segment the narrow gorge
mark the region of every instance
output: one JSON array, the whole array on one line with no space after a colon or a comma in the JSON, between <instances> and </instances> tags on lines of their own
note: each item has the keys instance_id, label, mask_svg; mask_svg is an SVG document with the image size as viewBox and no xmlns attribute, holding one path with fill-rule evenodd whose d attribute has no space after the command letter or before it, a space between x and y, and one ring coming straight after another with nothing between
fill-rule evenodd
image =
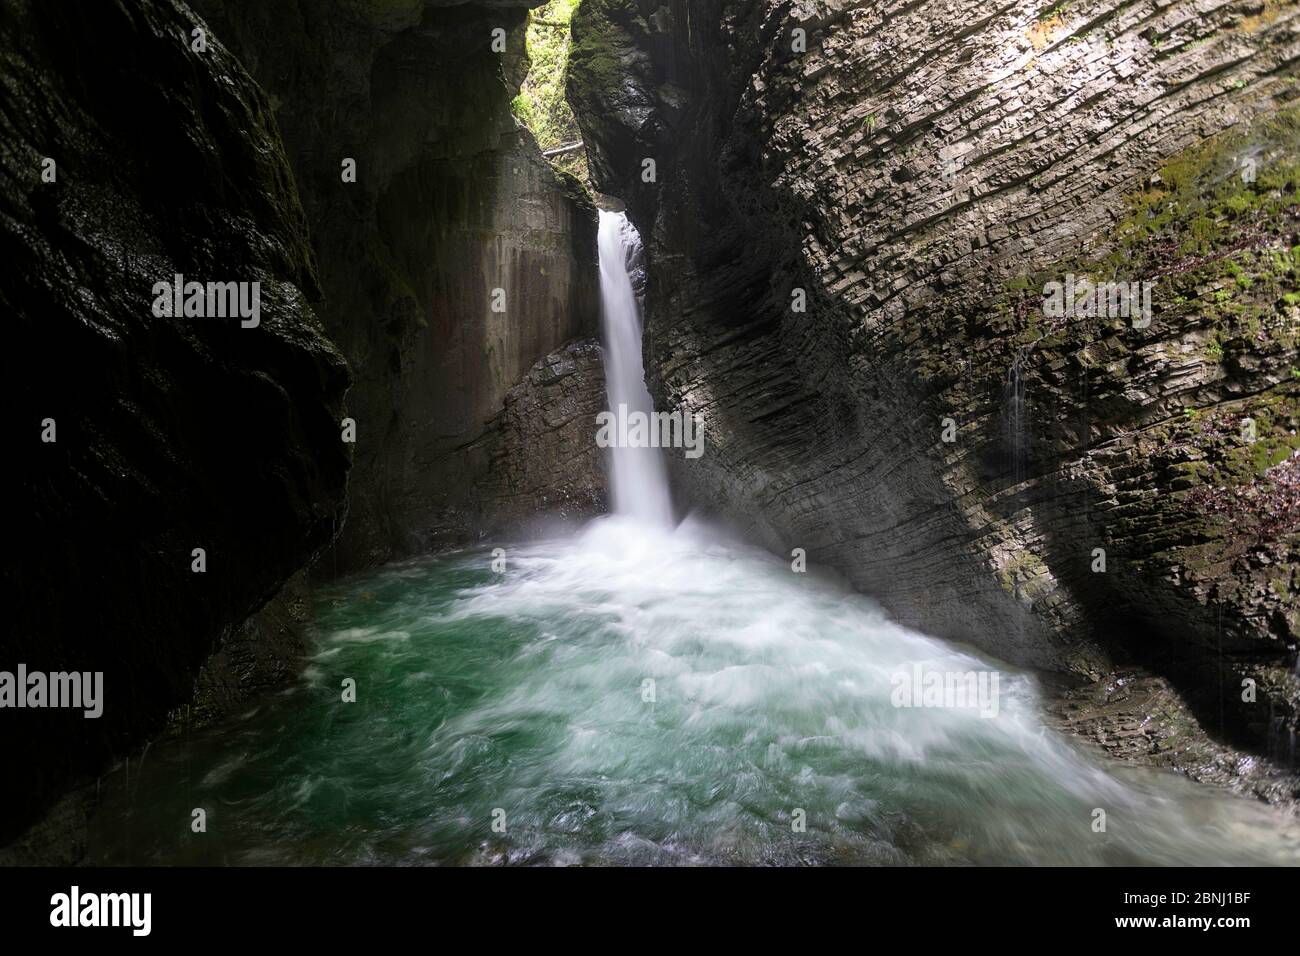
<instances>
[{"instance_id":1,"label":"narrow gorge","mask_svg":"<svg viewBox=\"0 0 1300 956\"><path fill-rule=\"evenodd\" d=\"M0 864L11 865L1297 865L1300 803L1300 5L1290 0L885 0L313 0L251 4L225 0L6 0L0 12L0 305L19 333L5 361L15 412L14 529L3 579L16 612L0 642L0 734L12 773L0 794ZM234 288L260 305L256 318L212 305ZM176 281L178 308L153 309L155 284ZM103 714L87 716L93 674Z\"/></svg>"}]
</instances>

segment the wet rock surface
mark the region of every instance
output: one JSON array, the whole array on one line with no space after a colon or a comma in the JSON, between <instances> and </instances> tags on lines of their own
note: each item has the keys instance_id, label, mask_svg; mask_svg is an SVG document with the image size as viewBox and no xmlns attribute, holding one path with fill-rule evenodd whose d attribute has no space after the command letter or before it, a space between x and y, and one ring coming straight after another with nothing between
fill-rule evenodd
<instances>
[{"instance_id":1,"label":"wet rock surface","mask_svg":"<svg viewBox=\"0 0 1300 956\"><path fill-rule=\"evenodd\" d=\"M575 341L537 361L526 377L507 394L504 407L472 452L488 456L484 497L491 509L476 520L484 537L495 530L524 529L553 518L571 523L607 511L605 465L593 438L593 423L607 404L600 344L592 338Z\"/></svg>"},{"instance_id":2,"label":"wet rock surface","mask_svg":"<svg viewBox=\"0 0 1300 956\"><path fill-rule=\"evenodd\" d=\"M182 735L218 722L257 705L262 696L296 677L300 672L312 617L307 573L304 569L289 579L279 593L255 614L225 636L220 646L205 662L196 682L193 699L171 713L167 733Z\"/></svg>"},{"instance_id":3,"label":"wet rock surface","mask_svg":"<svg viewBox=\"0 0 1300 956\"><path fill-rule=\"evenodd\" d=\"M14 513L8 521L4 585L14 604L0 646L0 670L103 672L102 716L88 720L81 709L6 709L2 717L7 777L0 791L0 844L6 843L76 782L88 779L162 729L169 711L189 700L201 666L210 653L329 543L344 514L348 454L338 432L349 375L343 358L322 333L310 301L319 294L303 217L266 98L213 35L202 54L192 50L192 16L170 0L93 4L16 0L0 10L0 257L0 303L11 333L4 360L16 454L6 471ZM260 324L245 329L237 318L155 317L153 285L179 273L195 281L260 282ZM194 572L194 549L204 549L205 571ZM47 156L55 161L53 182L41 178Z\"/></svg>"},{"instance_id":4,"label":"wet rock surface","mask_svg":"<svg viewBox=\"0 0 1300 956\"><path fill-rule=\"evenodd\" d=\"M1289 755L1279 754L1270 759L1244 753L1216 742L1204 729L1206 719L1222 736L1227 726L1214 727L1212 718L1199 718L1189 709L1182 694L1166 679L1141 671L1130 670L1111 674L1095 682L1064 691L1049 701L1049 717L1057 728L1073 734L1109 758L1147 766L1174 769L1199 782L1215 784L1250 794L1272 803L1289 804L1300 798L1294 775L1289 770Z\"/></svg>"},{"instance_id":5,"label":"wet rock surface","mask_svg":"<svg viewBox=\"0 0 1300 956\"><path fill-rule=\"evenodd\" d=\"M1073 3L1049 9L1030 3L674 3L586 0L575 20L569 90L590 147L597 188L623 198L648 245L647 361L660 407L698 413L706 420L706 453L696 461L672 457L678 493L784 553L797 546L878 598L902 621L1087 687L1132 664L1167 680L1206 731L1288 769L1294 766L1299 541L1290 502L1297 443L1297 127L1294 113L1300 12L1293 3ZM1123 314L1048 316L1042 290L1072 273L1096 281L1154 283L1150 323ZM806 312L794 310L794 289L806 291Z\"/></svg>"}]
</instances>

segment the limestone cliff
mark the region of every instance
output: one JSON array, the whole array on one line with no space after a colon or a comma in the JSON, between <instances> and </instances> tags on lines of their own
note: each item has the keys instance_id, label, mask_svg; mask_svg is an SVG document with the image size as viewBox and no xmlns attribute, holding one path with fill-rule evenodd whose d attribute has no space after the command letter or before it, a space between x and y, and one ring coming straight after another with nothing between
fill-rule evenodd
<instances>
[{"instance_id":1,"label":"limestone cliff","mask_svg":"<svg viewBox=\"0 0 1300 956\"><path fill-rule=\"evenodd\" d=\"M600 459L595 449L557 445L540 406L504 432L506 398L550 352L559 361L569 343L595 335L598 313L595 209L579 184L551 168L509 107L529 66L524 46L526 10L541 0L471 4L424 0L236 4L221 0L196 0L198 8L272 97L308 217L324 290L323 323L348 359L356 380L347 398L357 437L348 522L320 569L331 574L493 531L520 518L534 504L569 516L602 510ZM597 363L582 365L579 381L587 398L598 398L604 386ZM527 460L550 474L541 487L527 484L539 471L517 466ZM344 182L343 161L355 160L355 182Z\"/></svg>"},{"instance_id":2,"label":"limestone cliff","mask_svg":"<svg viewBox=\"0 0 1300 956\"><path fill-rule=\"evenodd\" d=\"M327 544L344 518L348 457L339 429L348 374L343 358L321 333L311 302L319 293L302 213L267 100L216 37L195 38L193 14L170 0L83 3L15 0L0 7L0 301L10 335L4 350L10 436L4 584L11 608L0 645L0 670L102 672L102 716L88 720L78 708L3 710L5 784L0 789L0 846L77 781L90 779L161 729L169 710L189 700L203 660ZM242 328L240 318L156 315L154 285L180 273L189 281L261 283L259 324Z\"/></svg>"},{"instance_id":3,"label":"limestone cliff","mask_svg":"<svg viewBox=\"0 0 1300 956\"><path fill-rule=\"evenodd\" d=\"M1300 687L1294 675L1300 601L1298 218L1300 145L1295 110L1300 10L1294 2L1005 2L678 2L585 0L576 18L568 94L583 126L596 186L625 200L648 245L647 362L660 406L702 414L708 435L702 459L673 458L678 495L727 517L778 551L798 547L876 596L901 620L1085 688L1145 758L1182 745L1124 701L1132 678L1170 682L1210 734L1293 768ZM1043 290L1072 276L1094 282L1152 283L1151 321L1116 313L1053 315ZM1216 763L1205 775L1231 777L1254 765L1191 747L1181 764Z\"/></svg>"}]
</instances>

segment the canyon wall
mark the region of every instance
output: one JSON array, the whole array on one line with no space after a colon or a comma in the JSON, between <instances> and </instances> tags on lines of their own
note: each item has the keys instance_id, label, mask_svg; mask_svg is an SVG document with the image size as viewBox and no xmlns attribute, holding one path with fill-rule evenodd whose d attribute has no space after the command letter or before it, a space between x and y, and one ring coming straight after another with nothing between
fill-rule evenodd
<instances>
[{"instance_id":1,"label":"canyon wall","mask_svg":"<svg viewBox=\"0 0 1300 956\"><path fill-rule=\"evenodd\" d=\"M10 378L35 451L20 454L14 494L24 504L5 578L10 593L34 596L18 613L0 668L104 670L106 714L87 721L76 711L6 712L23 778L5 791L1 845L87 779L6 855L8 862L73 861L95 774L166 728L183 732L221 719L294 671L309 618L305 573L334 574L482 534L516 530L540 516L583 517L605 508L601 460L588 435L604 393L598 344L596 210L579 183L553 170L509 107L528 66L523 33L529 3L471 4L440 2L248 4L147 2L12 4L4 9L3 246L8 264L0 294L19 331ZM203 281L261 280L262 323L154 317L152 284L178 273ZM42 182L44 157L57 161L55 181ZM206 570L192 572L193 548L205 549ZM46 419L55 421L58 441L42 442Z\"/></svg>"},{"instance_id":2,"label":"canyon wall","mask_svg":"<svg viewBox=\"0 0 1300 956\"><path fill-rule=\"evenodd\" d=\"M0 714L6 781L0 789L0 846L9 841L72 785L88 780L163 728L169 711L189 701L203 661L328 544L344 519L348 448L339 433L349 375L343 358L322 333L312 303L320 297L304 218L267 100L215 36L196 51L192 15L174 2L67 2L12 0L0 8L0 258L0 301L11 337L3 353L14 453L4 469L13 512L6 521L5 591L11 606L0 648L0 671L102 673L101 716L86 718L81 707L6 709ZM153 286L180 273L190 282L260 282L260 323L242 328L240 317L155 316Z\"/></svg>"},{"instance_id":3,"label":"canyon wall","mask_svg":"<svg viewBox=\"0 0 1300 956\"><path fill-rule=\"evenodd\" d=\"M348 414L356 421L355 461L349 484L350 514L334 549L317 570L333 574L519 525L538 511L575 518L604 510L602 467L596 448L556 439L580 425L571 415L599 401L604 391L599 362L571 362L574 342L595 343L599 307L595 208L578 182L554 170L510 108L528 67L524 38L527 9L542 2L472 3L420 0L248 4L199 0L194 5L266 90L273 102L307 214L324 290L323 323L354 371ZM565 387L550 395L532 371L536 365L567 369ZM344 182L343 162L355 160L355 182Z\"/></svg>"},{"instance_id":4,"label":"canyon wall","mask_svg":"<svg viewBox=\"0 0 1300 956\"><path fill-rule=\"evenodd\" d=\"M624 199L648 246L646 361L659 406L702 416L707 448L698 461L672 456L678 498L729 520L779 553L804 548L810 563L839 571L906 623L1053 675L1062 686L1087 689L1147 757L1175 745L1129 696L1135 682L1158 679L1211 735L1293 769L1299 688L1295 675L1300 585L1300 274L1300 131L1296 111L1300 10L1294 2L1008 2L903 0L879 3L584 0L576 18L567 93L583 127L596 187ZM1108 309L1060 316L1045 304L1044 289L1071 276L1098 282L1151 283L1152 307L1146 317ZM1249 773L1254 759L1219 755L1220 777Z\"/></svg>"}]
</instances>

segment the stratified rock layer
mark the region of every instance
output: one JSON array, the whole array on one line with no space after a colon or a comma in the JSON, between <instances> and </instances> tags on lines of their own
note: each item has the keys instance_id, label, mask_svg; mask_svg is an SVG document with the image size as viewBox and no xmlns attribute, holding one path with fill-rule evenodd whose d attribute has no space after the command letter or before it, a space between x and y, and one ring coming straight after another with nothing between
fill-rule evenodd
<instances>
[{"instance_id":1,"label":"stratified rock layer","mask_svg":"<svg viewBox=\"0 0 1300 956\"><path fill-rule=\"evenodd\" d=\"M515 421L509 447L496 431L508 396L541 358L595 332L599 307L595 209L578 183L554 170L509 107L529 66L524 48L526 10L541 0L500 3L308 1L290 5L198 0L197 7L273 98L307 212L325 294L322 319L355 373L348 409L358 428L348 523L320 570L336 573L499 529L512 522L524 501L592 502L601 467L595 448L580 458L547 440L550 426L541 418ZM501 458L534 460L529 467L506 466L504 473L525 482L546 472L545 487L502 484ZM598 397L603 387L598 365L583 368L586 393ZM342 181L345 159L356 161L356 182ZM555 473L563 467L572 479L565 485Z\"/></svg>"},{"instance_id":2,"label":"stratified rock layer","mask_svg":"<svg viewBox=\"0 0 1300 956\"><path fill-rule=\"evenodd\" d=\"M1159 671L1175 683L1207 729L1291 767L1294 763L1298 605L1297 216L1299 139L1294 111L1300 18L1295 2L1078 2L1050 7L1023 2L752 3L585 0L575 20L569 86L599 188L624 198L648 245L647 358L660 406L699 413L707 420L704 457L674 460L674 482L692 504L722 512L776 549L802 548L880 599L904 622L1079 681L1101 680L1118 667ZM1154 282L1153 318L1044 315L1043 287L1072 273L1099 281Z\"/></svg>"},{"instance_id":3,"label":"stratified rock layer","mask_svg":"<svg viewBox=\"0 0 1300 956\"><path fill-rule=\"evenodd\" d=\"M13 0L0 9L0 305L10 337L4 349L11 443L4 585L10 599L0 651L0 670L103 672L103 715L89 720L77 709L0 709L6 780L0 790L0 844L4 844L78 779L90 778L162 728L169 710L189 700L201 665L220 640L266 603L286 579L326 546L343 519L348 454L339 430L348 375L343 358L321 334L308 299L318 294L302 213L265 98L231 55L209 34L204 52L193 50L193 15L170 0L83 3ZM178 274L200 282L261 282L260 326L242 329L238 318L155 318L153 286ZM44 158L54 159L55 180L43 181ZM203 549L206 571L194 572L194 549ZM51 419L55 441L41 440Z\"/></svg>"},{"instance_id":4,"label":"stratified rock layer","mask_svg":"<svg viewBox=\"0 0 1300 956\"><path fill-rule=\"evenodd\" d=\"M575 341L538 361L523 380L508 393L502 413L492 423L478 450L488 453L489 461L484 491L493 504L497 520L518 528L547 518L578 519L607 511L604 462L594 441L593 424L606 405L601 346L593 339Z\"/></svg>"}]
</instances>

